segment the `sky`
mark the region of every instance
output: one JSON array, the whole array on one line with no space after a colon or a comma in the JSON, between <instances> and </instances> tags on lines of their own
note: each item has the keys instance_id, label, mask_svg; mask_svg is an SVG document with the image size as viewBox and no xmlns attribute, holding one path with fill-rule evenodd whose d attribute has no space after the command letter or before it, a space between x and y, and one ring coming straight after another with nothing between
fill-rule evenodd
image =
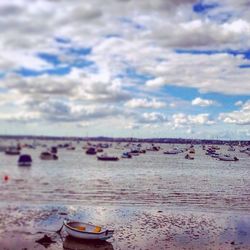
<instances>
[{"instance_id":1,"label":"sky","mask_svg":"<svg viewBox=\"0 0 250 250\"><path fill-rule=\"evenodd\" d=\"M0 0L0 134L22 135L89 136L186 138L250 140L250 0L145 0L141 1L127 0L93 0L89 1L75 0L11 0Z\"/></svg>"}]
</instances>

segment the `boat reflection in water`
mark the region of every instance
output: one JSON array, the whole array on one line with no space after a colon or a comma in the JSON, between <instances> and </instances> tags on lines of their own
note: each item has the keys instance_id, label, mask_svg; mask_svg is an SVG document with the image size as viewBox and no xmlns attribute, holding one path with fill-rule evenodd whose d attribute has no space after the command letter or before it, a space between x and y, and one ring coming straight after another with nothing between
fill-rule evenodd
<instances>
[{"instance_id":1,"label":"boat reflection in water","mask_svg":"<svg viewBox=\"0 0 250 250\"><path fill-rule=\"evenodd\" d=\"M63 249L68 250L114 250L113 246L110 242L99 240L83 240L72 238L74 237L67 236L64 241L63 244Z\"/></svg>"}]
</instances>

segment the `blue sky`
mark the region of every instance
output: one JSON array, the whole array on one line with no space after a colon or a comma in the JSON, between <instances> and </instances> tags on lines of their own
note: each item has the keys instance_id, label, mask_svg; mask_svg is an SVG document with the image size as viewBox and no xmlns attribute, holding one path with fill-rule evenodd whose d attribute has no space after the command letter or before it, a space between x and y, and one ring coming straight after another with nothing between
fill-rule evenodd
<instances>
[{"instance_id":1,"label":"blue sky","mask_svg":"<svg viewBox=\"0 0 250 250\"><path fill-rule=\"evenodd\" d=\"M2 34L0 40L0 114L1 134L23 134L80 136L165 137L242 139L250 140L250 20L247 10L249 4L247 0L238 1L190 0L175 1L171 0L120 1L108 0L105 6L101 0L85 1L76 0L73 4L65 0L53 1L40 0L28 4L28 0L1 1L0 7Z\"/></svg>"}]
</instances>

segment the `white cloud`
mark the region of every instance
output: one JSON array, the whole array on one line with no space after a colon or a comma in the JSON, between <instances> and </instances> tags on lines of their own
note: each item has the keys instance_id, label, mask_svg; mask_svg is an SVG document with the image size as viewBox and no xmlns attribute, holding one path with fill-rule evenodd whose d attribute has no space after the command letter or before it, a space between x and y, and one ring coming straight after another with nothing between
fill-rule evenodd
<instances>
[{"instance_id":1,"label":"white cloud","mask_svg":"<svg viewBox=\"0 0 250 250\"><path fill-rule=\"evenodd\" d=\"M225 123L243 125L250 125L250 101L247 101L242 105L240 110L230 112L226 113L222 113L219 115L219 119L223 121Z\"/></svg>"},{"instance_id":2,"label":"white cloud","mask_svg":"<svg viewBox=\"0 0 250 250\"><path fill-rule=\"evenodd\" d=\"M192 105L195 106L206 107L211 106L216 104L216 102L212 100L204 99L203 99L199 97L196 98L192 100Z\"/></svg>"},{"instance_id":3,"label":"white cloud","mask_svg":"<svg viewBox=\"0 0 250 250\"><path fill-rule=\"evenodd\" d=\"M235 106L242 106L243 104L243 102L241 101L237 101L236 103L235 101Z\"/></svg>"},{"instance_id":4,"label":"white cloud","mask_svg":"<svg viewBox=\"0 0 250 250\"><path fill-rule=\"evenodd\" d=\"M41 117L40 118L40 113L35 111L34 112L28 111L30 112L25 111L27 112L20 111L22 112L13 113L9 114L5 113L0 113L0 120L3 121L7 122L22 123L31 123L40 121Z\"/></svg>"},{"instance_id":5,"label":"white cloud","mask_svg":"<svg viewBox=\"0 0 250 250\"><path fill-rule=\"evenodd\" d=\"M146 124L159 123L167 122L168 119L167 118L164 114L157 112L151 112L149 113L143 113L139 118L138 116L137 122L140 123Z\"/></svg>"},{"instance_id":6,"label":"white cloud","mask_svg":"<svg viewBox=\"0 0 250 250\"><path fill-rule=\"evenodd\" d=\"M190 87L198 89L201 93L214 92L233 95L243 95L250 93L250 75L247 69L239 68L239 65L246 64L249 62L241 56L236 56L224 53L224 54L200 55L188 54L182 54L168 53L165 60L161 62L155 62L150 65L140 65L139 69L143 72L151 75L155 77L153 80L148 80L145 85L151 88L158 88L163 86L172 85L183 87Z\"/></svg>"},{"instance_id":7,"label":"white cloud","mask_svg":"<svg viewBox=\"0 0 250 250\"><path fill-rule=\"evenodd\" d=\"M135 99L137 98L134 98L125 103L125 106L131 108L150 108L157 109L162 108L166 106L166 103L162 102L163 101L158 101L155 99L154 98L151 100L145 98L139 99L141 98Z\"/></svg>"},{"instance_id":8,"label":"white cloud","mask_svg":"<svg viewBox=\"0 0 250 250\"><path fill-rule=\"evenodd\" d=\"M173 114L171 121L170 119L170 124L173 124L174 128L184 127L192 125L211 125L215 124L215 121L211 119L209 114L203 113L205 114L192 115L188 115L183 113Z\"/></svg>"}]
</instances>

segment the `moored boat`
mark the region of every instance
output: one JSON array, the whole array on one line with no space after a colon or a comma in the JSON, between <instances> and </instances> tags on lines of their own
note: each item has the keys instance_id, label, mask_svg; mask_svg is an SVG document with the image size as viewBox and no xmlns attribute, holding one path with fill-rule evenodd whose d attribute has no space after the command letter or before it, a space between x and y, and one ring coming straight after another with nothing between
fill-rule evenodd
<instances>
[{"instance_id":1,"label":"moored boat","mask_svg":"<svg viewBox=\"0 0 250 250\"><path fill-rule=\"evenodd\" d=\"M52 146L50 150L51 153L53 154L57 154L57 150L58 151L56 146Z\"/></svg>"},{"instance_id":2,"label":"moored boat","mask_svg":"<svg viewBox=\"0 0 250 250\"><path fill-rule=\"evenodd\" d=\"M105 240L110 238L113 236L114 230L109 230L105 228L87 223L72 221L64 220L63 224L65 227L67 233L72 237L79 239L98 240Z\"/></svg>"},{"instance_id":3,"label":"moored boat","mask_svg":"<svg viewBox=\"0 0 250 250\"><path fill-rule=\"evenodd\" d=\"M98 153L103 152L103 149L101 148L97 148L96 151Z\"/></svg>"},{"instance_id":4,"label":"moored boat","mask_svg":"<svg viewBox=\"0 0 250 250\"><path fill-rule=\"evenodd\" d=\"M5 154L10 155L19 155L20 153L20 149L17 147L9 147L5 150Z\"/></svg>"},{"instance_id":5,"label":"moored boat","mask_svg":"<svg viewBox=\"0 0 250 250\"><path fill-rule=\"evenodd\" d=\"M131 158L132 158L132 155L128 152L124 152L121 157L124 158L128 158L126 159Z\"/></svg>"},{"instance_id":6,"label":"moored boat","mask_svg":"<svg viewBox=\"0 0 250 250\"><path fill-rule=\"evenodd\" d=\"M176 148L175 148L168 150L164 151L164 154L174 155L179 153L183 152L183 150Z\"/></svg>"},{"instance_id":7,"label":"moored boat","mask_svg":"<svg viewBox=\"0 0 250 250\"><path fill-rule=\"evenodd\" d=\"M239 160L235 155L234 157L229 155L220 155L218 158L219 160L224 161L238 161Z\"/></svg>"},{"instance_id":8,"label":"moored boat","mask_svg":"<svg viewBox=\"0 0 250 250\"><path fill-rule=\"evenodd\" d=\"M27 154L23 154L22 156L21 154L18 160L18 166L31 166L32 162L32 160L31 156Z\"/></svg>"},{"instance_id":9,"label":"moored boat","mask_svg":"<svg viewBox=\"0 0 250 250\"><path fill-rule=\"evenodd\" d=\"M93 147L91 147L86 150L86 154L93 155L95 155L97 153L95 148Z\"/></svg>"},{"instance_id":10,"label":"moored boat","mask_svg":"<svg viewBox=\"0 0 250 250\"><path fill-rule=\"evenodd\" d=\"M194 157L189 154L186 154L185 157L185 159L194 160Z\"/></svg>"},{"instance_id":11,"label":"moored boat","mask_svg":"<svg viewBox=\"0 0 250 250\"><path fill-rule=\"evenodd\" d=\"M107 154L103 154L98 156L97 157L98 160L107 161L117 161L120 159L118 157L114 156L108 156Z\"/></svg>"},{"instance_id":12,"label":"moored boat","mask_svg":"<svg viewBox=\"0 0 250 250\"><path fill-rule=\"evenodd\" d=\"M57 160L58 158L58 156L57 155L50 152L42 152L40 155L40 159L45 160Z\"/></svg>"},{"instance_id":13,"label":"moored boat","mask_svg":"<svg viewBox=\"0 0 250 250\"><path fill-rule=\"evenodd\" d=\"M193 147L189 149L189 153L191 154L195 154L195 149Z\"/></svg>"}]
</instances>

